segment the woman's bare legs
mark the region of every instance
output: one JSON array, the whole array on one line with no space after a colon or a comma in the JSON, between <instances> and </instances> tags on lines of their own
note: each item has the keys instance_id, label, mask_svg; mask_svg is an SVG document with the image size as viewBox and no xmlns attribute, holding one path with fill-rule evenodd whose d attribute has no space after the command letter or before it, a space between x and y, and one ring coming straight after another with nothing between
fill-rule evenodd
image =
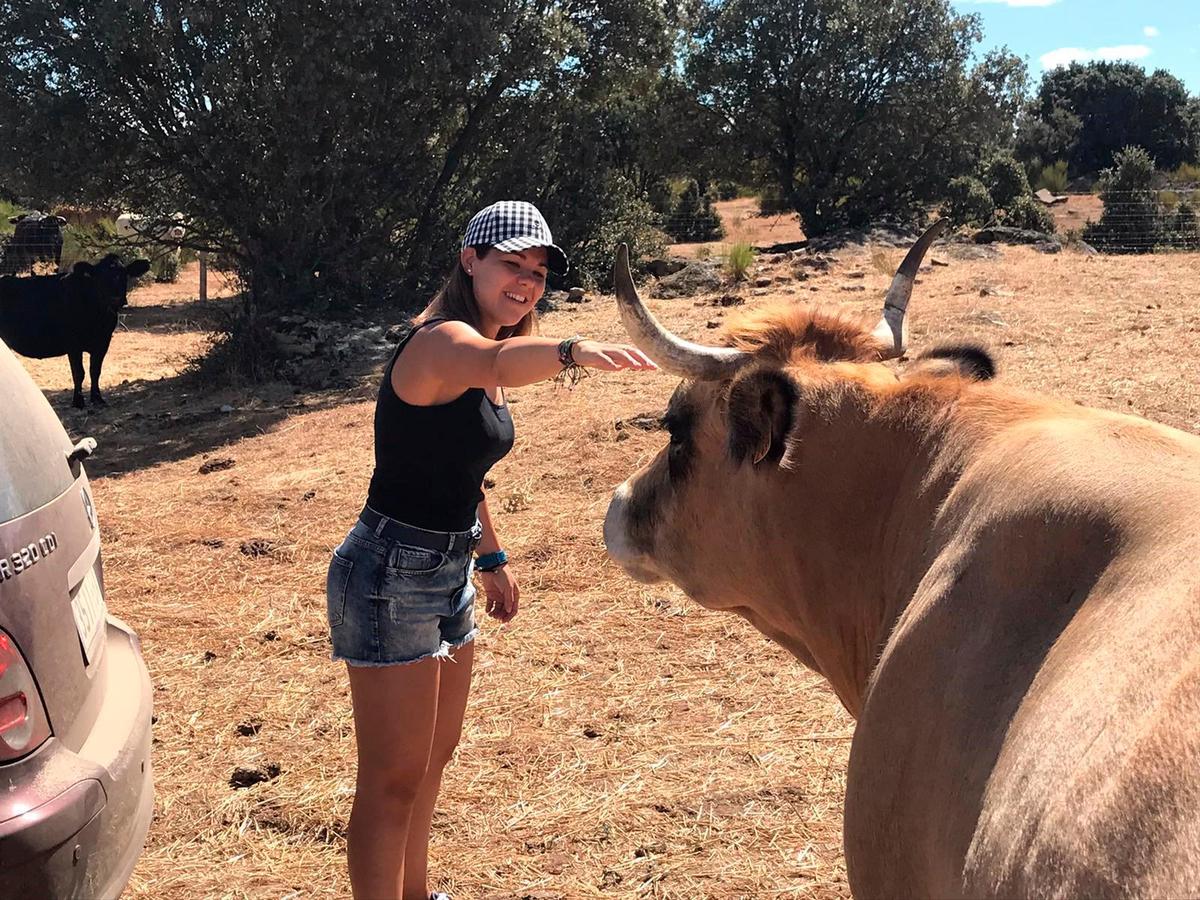
<instances>
[{"instance_id":1,"label":"woman's bare legs","mask_svg":"<svg viewBox=\"0 0 1200 900\"><path fill-rule=\"evenodd\" d=\"M453 651L453 659L441 661L437 716L426 776L420 787L412 811L404 857L404 900L428 900L427 875L427 860L431 821L445 766L449 761L460 738L472 672L474 643L469 642Z\"/></svg>"},{"instance_id":2,"label":"woman's bare legs","mask_svg":"<svg viewBox=\"0 0 1200 900\"><path fill-rule=\"evenodd\" d=\"M440 659L428 658L411 664L381 667L348 666L353 703L358 760L355 798L348 830L348 862L353 895L360 900L399 900L404 879L405 852L410 824L428 769L438 720Z\"/></svg>"}]
</instances>

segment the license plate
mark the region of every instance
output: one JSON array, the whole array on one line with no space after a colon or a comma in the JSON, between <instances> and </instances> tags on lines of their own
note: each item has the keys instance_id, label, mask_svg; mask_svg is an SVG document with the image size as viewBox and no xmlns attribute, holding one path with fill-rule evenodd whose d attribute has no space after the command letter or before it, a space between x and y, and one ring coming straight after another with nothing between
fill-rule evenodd
<instances>
[{"instance_id":1,"label":"license plate","mask_svg":"<svg viewBox=\"0 0 1200 900\"><path fill-rule=\"evenodd\" d=\"M106 620L107 608L96 574L93 569L86 575L71 602L74 617L83 652L85 665L89 665L94 656Z\"/></svg>"}]
</instances>

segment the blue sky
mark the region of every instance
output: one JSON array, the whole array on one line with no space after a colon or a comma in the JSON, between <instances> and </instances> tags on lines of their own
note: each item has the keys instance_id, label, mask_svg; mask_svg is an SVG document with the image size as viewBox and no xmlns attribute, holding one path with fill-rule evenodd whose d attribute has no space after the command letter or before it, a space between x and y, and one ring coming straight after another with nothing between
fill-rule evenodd
<instances>
[{"instance_id":1,"label":"blue sky","mask_svg":"<svg viewBox=\"0 0 1200 900\"><path fill-rule=\"evenodd\" d=\"M1074 60L1115 59L1133 61L1149 71L1162 67L1181 79L1193 95L1200 94L1200 0L951 0L956 11L980 15L984 31L983 51L1003 45L1026 59L1034 88L1045 70Z\"/></svg>"}]
</instances>

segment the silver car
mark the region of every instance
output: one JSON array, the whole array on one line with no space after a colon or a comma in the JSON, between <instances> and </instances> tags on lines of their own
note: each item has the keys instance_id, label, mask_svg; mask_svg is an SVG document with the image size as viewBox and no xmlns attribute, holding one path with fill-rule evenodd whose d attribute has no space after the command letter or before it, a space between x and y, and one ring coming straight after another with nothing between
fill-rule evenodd
<instances>
[{"instance_id":1,"label":"silver car","mask_svg":"<svg viewBox=\"0 0 1200 900\"><path fill-rule=\"evenodd\" d=\"M153 796L150 757L152 692L138 640L128 626L107 614L97 513L82 462L96 446L90 438L73 444L47 401L7 346L0 341L0 553L0 897L47 898L112 898L121 893L141 852L152 816Z\"/></svg>"}]
</instances>

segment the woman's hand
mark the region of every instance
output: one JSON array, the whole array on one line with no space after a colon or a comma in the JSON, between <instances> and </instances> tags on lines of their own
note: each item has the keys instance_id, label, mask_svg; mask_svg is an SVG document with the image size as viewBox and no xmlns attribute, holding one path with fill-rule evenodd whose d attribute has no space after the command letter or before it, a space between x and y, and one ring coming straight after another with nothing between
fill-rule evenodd
<instances>
[{"instance_id":1,"label":"woman's hand","mask_svg":"<svg viewBox=\"0 0 1200 900\"><path fill-rule=\"evenodd\" d=\"M518 612L520 591L515 578L509 570L508 564L488 572L479 572L486 596L486 610L489 615L501 622L509 622Z\"/></svg>"},{"instance_id":2,"label":"woman's hand","mask_svg":"<svg viewBox=\"0 0 1200 900\"><path fill-rule=\"evenodd\" d=\"M631 345L606 343L590 340L582 340L575 343L572 348L572 357L577 364L589 368L610 371L616 371L629 369L638 370L654 370L658 367L639 349Z\"/></svg>"}]
</instances>

